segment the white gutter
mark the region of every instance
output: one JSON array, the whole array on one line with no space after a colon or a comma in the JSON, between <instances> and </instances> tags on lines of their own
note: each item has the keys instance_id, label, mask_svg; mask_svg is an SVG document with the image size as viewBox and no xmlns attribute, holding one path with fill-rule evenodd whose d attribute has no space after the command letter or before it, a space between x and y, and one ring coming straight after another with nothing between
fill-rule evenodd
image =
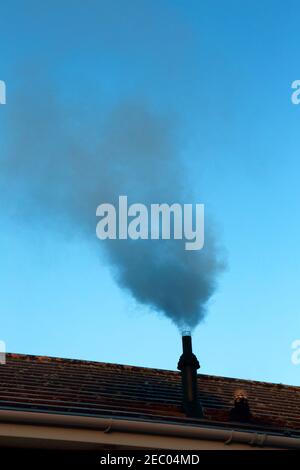
<instances>
[{"instance_id":1,"label":"white gutter","mask_svg":"<svg viewBox=\"0 0 300 470\"><path fill-rule=\"evenodd\" d=\"M100 430L105 433L118 432L183 438L199 440L218 441L227 444L236 443L245 444L250 446L271 447L285 449L300 449L300 438L296 438L270 434L253 431L238 431L231 429L223 429L201 425L197 426L193 425L180 424L168 424L161 422L152 422L122 419L83 416L25 411L0 410L0 423L8 423L42 425L75 428Z\"/></svg>"}]
</instances>

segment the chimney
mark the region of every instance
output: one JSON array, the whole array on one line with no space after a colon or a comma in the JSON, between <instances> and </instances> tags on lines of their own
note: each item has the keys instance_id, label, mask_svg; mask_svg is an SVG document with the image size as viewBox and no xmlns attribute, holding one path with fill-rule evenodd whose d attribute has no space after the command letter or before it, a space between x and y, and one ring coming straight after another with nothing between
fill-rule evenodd
<instances>
[{"instance_id":1,"label":"chimney","mask_svg":"<svg viewBox=\"0 0 300 470\"><path fill-rule=\"evenodd\" d=\"M178 368L181 372L182 384L183 408L187 416L192 417L197 417L199 418L203 416L201 406L198 400L197 385L197 370L201 367L196 357L192 351L192 340L190 332L184 332L182 336L182 342L183 352L179 360L178 364Z\"/></svg>"},{"instance_id":2,"label":"chimney","mask_svg":"<svg viewBox=\"0 0 300 470\"><path fill-rule=\"evenodd\" d=\"M251 418L251 413L248 400L247 393L242 389L237 389L234 393L234 407L231 409L230 414L230 419L234 421L249 421Z\"/></svg>"}]
</instances>

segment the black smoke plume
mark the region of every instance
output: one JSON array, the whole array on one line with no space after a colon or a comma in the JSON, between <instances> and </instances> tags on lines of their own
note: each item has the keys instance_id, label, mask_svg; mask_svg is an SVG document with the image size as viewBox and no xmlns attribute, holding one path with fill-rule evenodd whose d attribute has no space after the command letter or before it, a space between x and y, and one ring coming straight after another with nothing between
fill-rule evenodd
<instances>
[{"instance_id":1,"label":"black smoke plume","mask_svg":"<svg viewBox=\"0 0 300 470\"><path fill-rule=\"evenodd\" d=\"M189 186L184 164L189 155L184 155L177 125L170 117L154 112L145 104L133 100L122 103L112 109L86 116L60 105L54 95L47 90L33 89L32 93L21 93L10 106L9 122L5 130L8 138L0 159L2 195L13 201L18 219L24 214L24 220L36 220L58 231L77 233L104 249L104 254L120 287L126 289L138 301L167 316L180 328L194 328L204 317L208 302L216 289L218 277L224 267L216 237L206 218L205 245L202 251L185 251L184 241L148 240L130 240L100 241L96 239L95 230L97 220L95 216L96 207L103 202L117 203L118 195L128 195L128 203L193 203L193 192Z\"/></svg>"}]
</instances>

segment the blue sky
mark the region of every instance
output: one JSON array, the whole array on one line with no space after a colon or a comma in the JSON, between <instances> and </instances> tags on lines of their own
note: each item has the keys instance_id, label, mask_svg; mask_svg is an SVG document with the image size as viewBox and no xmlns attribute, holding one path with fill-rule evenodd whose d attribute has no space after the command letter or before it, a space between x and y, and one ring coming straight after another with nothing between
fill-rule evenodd
<instances>
[{"instance_id":1,"label":"blue sky","mask_svg":"<svg viewBox=\"0 0 300 470\"><path fill-rule=\"evenodd\" d=\"M19 93L48 100L49 82L59 98L72 113L64 118L72 121L75 133L77 118L86 122L86 138L92 143L98 129L89 126L105 109L127 98L141 99L158 112L174 116L182 141L182 151L195 197L205 204L212 216L228 259L228 268L221 278L218 291L211 300L205 322L199 325L194 335L194 346L204 373L295 384L300 386L300 367L291 364L291 343L300 337L300 303L299 144L300 107L291 105L291 82L300 78L298 54L300 5L294 0L229 1L131 0L96 1L56 0L42 2L13 0L1 3L0 28L0 79L7 83L7 105L0 108L0 165L10 139L18 139L10 119L10 107L17 106ZM20 208L29 206L18 186L8 189L2 186L0 225L0 305L1 321L0 336L9 351L86 359L174 369L180 353L180 338L175 326L163 316L137 304L117 286L99 251L83 237L66 235L65 230L47 224L47 217L20 217ZM29 111L23 108L24 120Z\"/></svg>"}]
</instances>

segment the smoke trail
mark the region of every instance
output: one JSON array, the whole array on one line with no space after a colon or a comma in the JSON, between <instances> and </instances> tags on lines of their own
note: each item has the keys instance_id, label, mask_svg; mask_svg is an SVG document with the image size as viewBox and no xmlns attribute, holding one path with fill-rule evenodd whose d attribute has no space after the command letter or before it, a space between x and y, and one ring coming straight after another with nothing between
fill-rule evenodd
<instances>
[{"instance_id":1,"label":"smoke trail","mask_svg":"<svg viewBox=\"0 0 300 470\"><path fill-rule=\"evenodd\" d=\"M180 328L187 326L193 329L205 315L207 303L215 290L219 273L224 268L214 234L206 228L204 249L199 252L185 251L183 241L120 240L101 242L96 239L95 232L96 223L95 212L97 206L104 202L116 203L119 195L126 194L130 203L156 203L193 202L192 192L188 189L176 126L171 119L153 112L141 102L126 102L103 114L81 123L72 121L65 109L58 104L48 91L40 90L40 94L19 96L13 109L7 134L10 138L0 162L2 189L20 197L19 209L28 217L29 213L40 220L49 221L60 231L74 231L103 246L108 261L120 286L128 290L137 301L165 314Z\"/></svg>"}]
</instances>

